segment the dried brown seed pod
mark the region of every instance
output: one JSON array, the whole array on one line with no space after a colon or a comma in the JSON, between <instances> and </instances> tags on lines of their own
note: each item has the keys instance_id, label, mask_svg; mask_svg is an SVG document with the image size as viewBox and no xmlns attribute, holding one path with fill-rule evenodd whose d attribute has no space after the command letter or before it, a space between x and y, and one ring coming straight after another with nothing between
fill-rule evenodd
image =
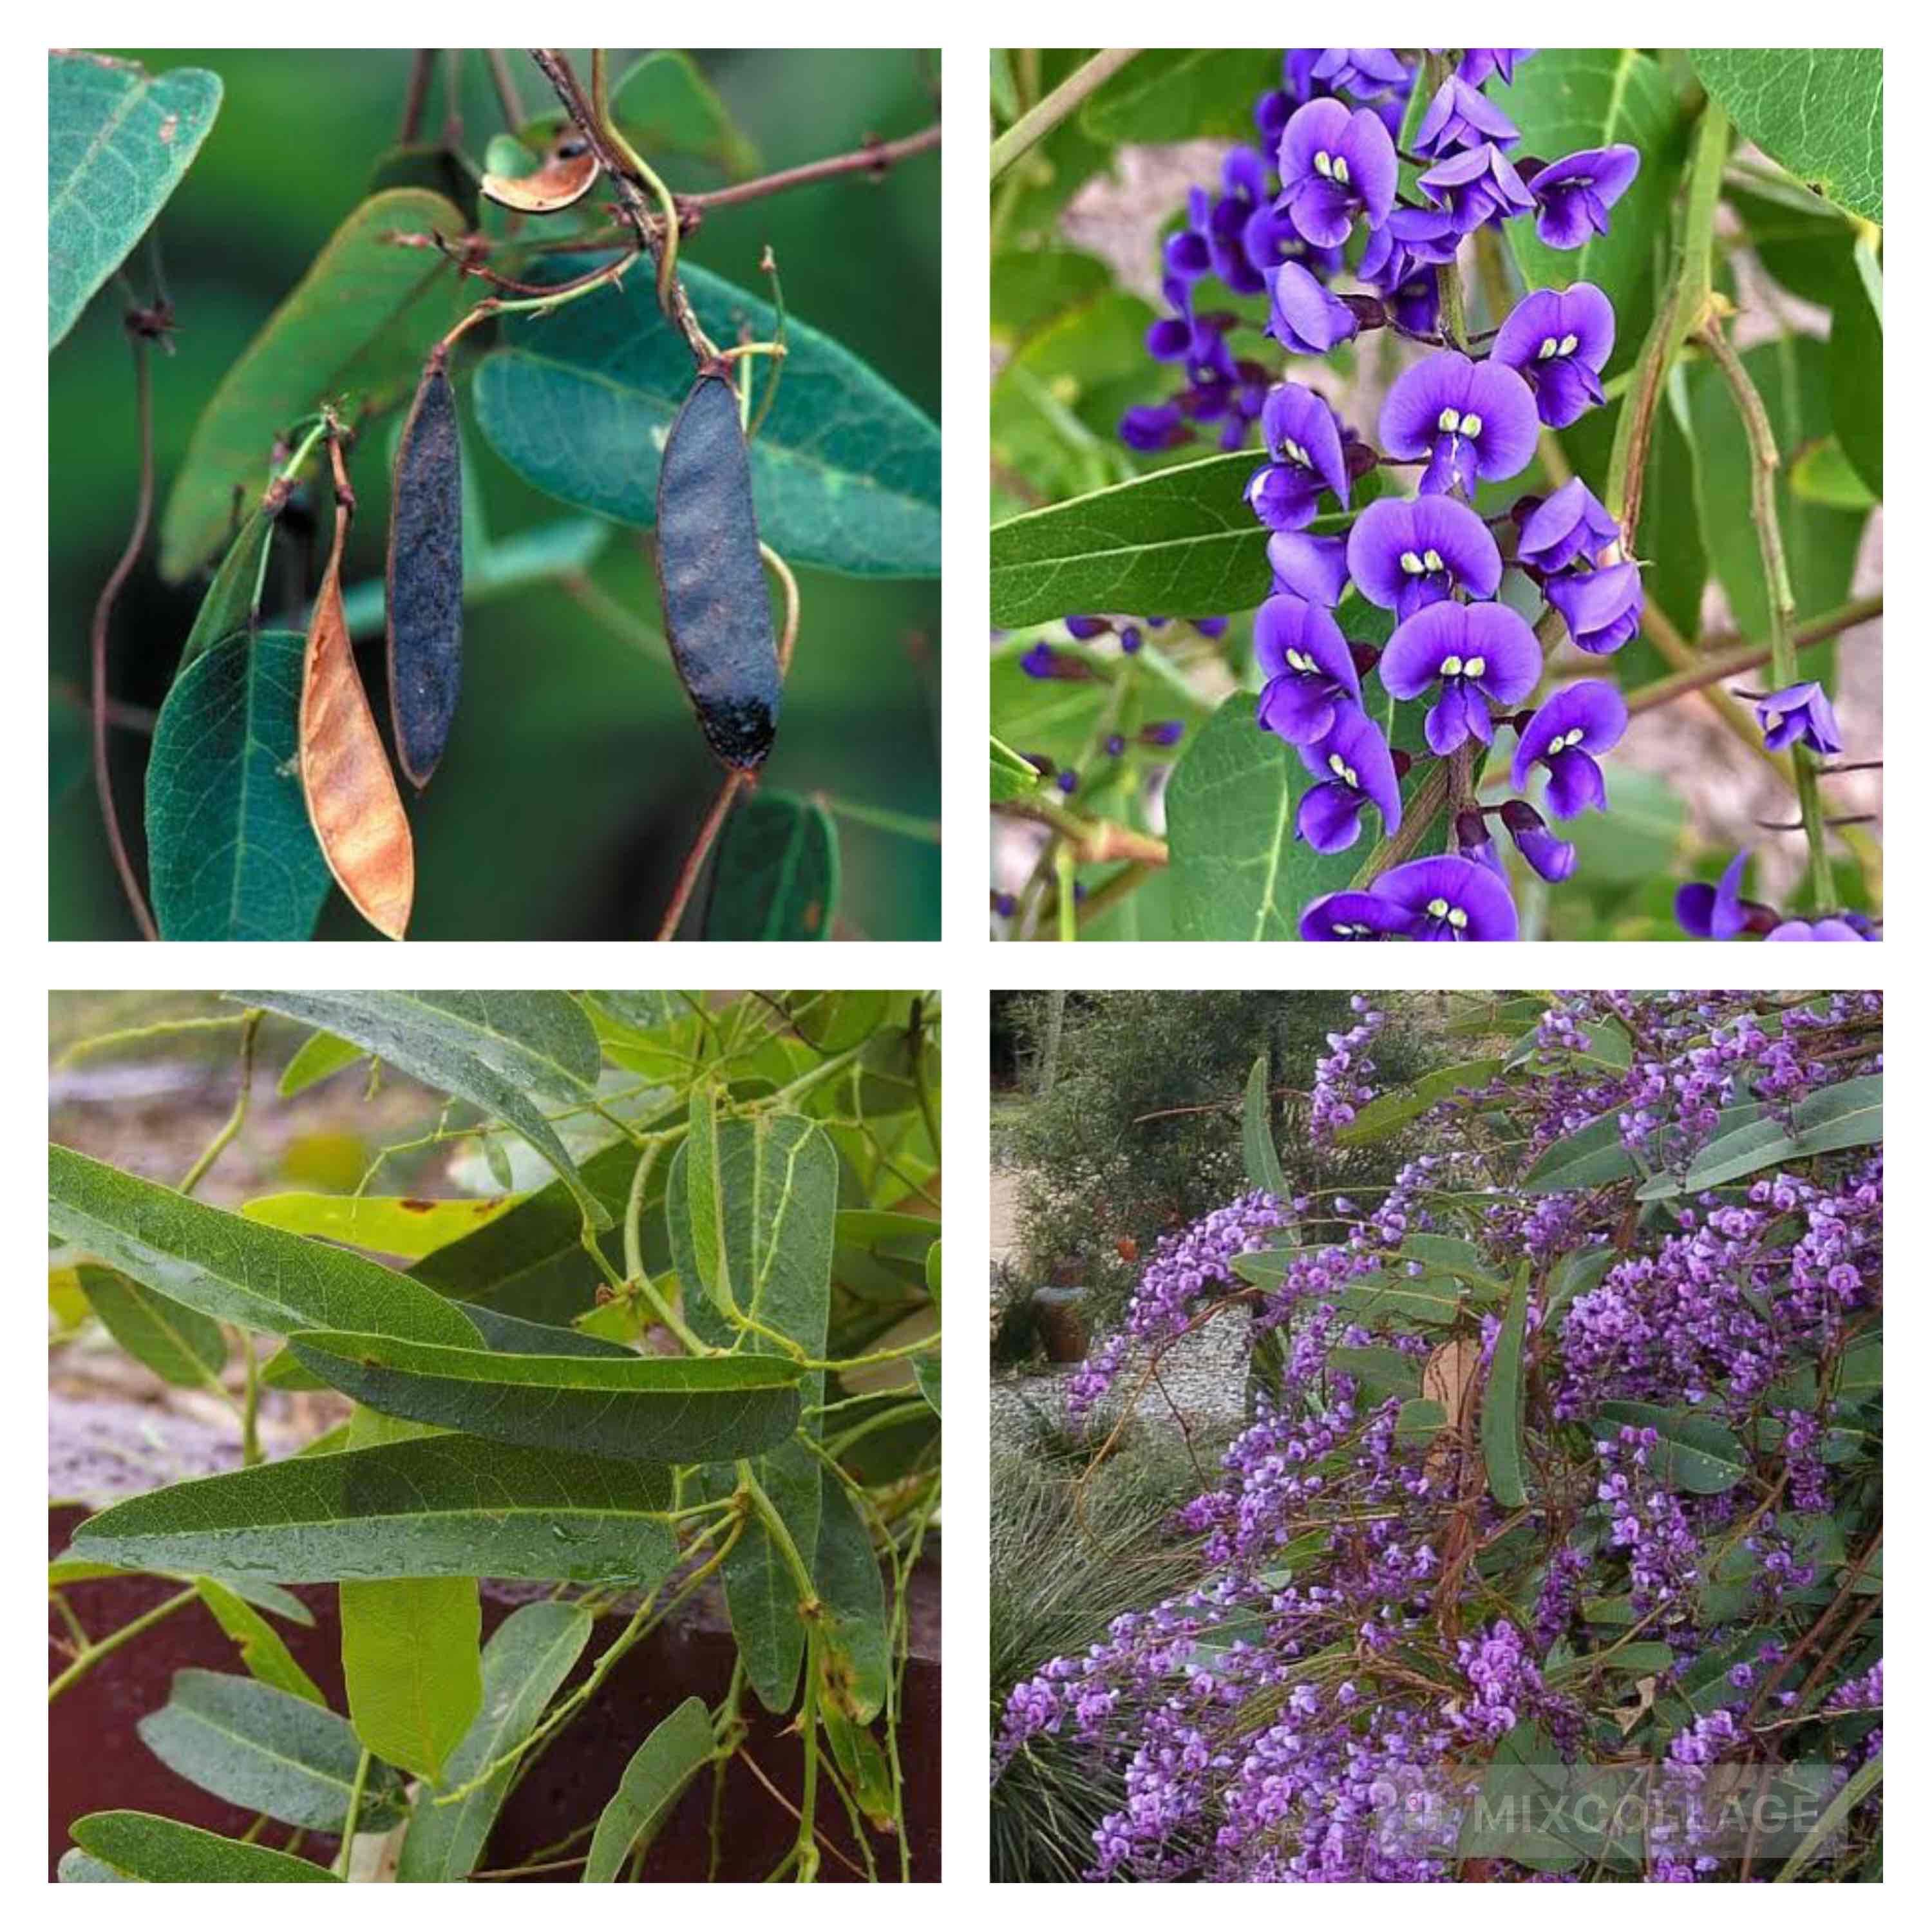
<instances>
[{"instance_id":1,"label":"dried brown seed pod","mask_svg":"<svg viewBox=\"0 0 1932 1932\"><path fill-rule=\"evenodd\" d=\"M536 172L514 178L485 173L480 183L482 194L500 206L526 214L548 214L568 208L587 194L601 172L598 160L581 134L572 129L558 136Z\"/></svg>"}]
</instances>

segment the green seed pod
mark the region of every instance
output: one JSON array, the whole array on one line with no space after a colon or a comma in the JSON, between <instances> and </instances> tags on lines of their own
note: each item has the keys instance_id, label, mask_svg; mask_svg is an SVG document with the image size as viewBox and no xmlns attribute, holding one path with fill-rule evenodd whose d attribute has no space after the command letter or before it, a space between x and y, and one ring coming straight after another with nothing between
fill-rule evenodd
<instances>
[{"instance_id":1,"label":"green seed pod","mask_svg":"<svg viewBox=\"0 0 1932 1932\"><path fill-rule=\"evenodd\" d=\"M387 570L387 629L392 722L398 760L406 775L419 790L427 785L442 754L456 706L460 674L463 580L460 455L457 414L442 350L432 352L400 439L394 482Z\"/></svg>"},{"instance_id":2,"label":"green seed pod","mask_svg":"<svg viewBox=\"0 0 1932 1932\"><path fill-rule=\"evenodd\" d=\"M703 368L672 427L663 455L658 485L656 560L664 619L674 662L712 752L728 766L750 772L761 765L772 746L778 706L780 676L768 593L760 552L746 443L729 365L720 361Z\"/></svg>"}]
</instances>

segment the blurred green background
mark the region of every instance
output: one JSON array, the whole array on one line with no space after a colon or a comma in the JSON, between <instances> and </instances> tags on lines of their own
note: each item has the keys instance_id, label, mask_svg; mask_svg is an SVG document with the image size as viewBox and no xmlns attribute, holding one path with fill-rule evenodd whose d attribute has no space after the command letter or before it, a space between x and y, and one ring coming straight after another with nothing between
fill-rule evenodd
<instances>
[{"instance_id":1,"label":"blurred green background","mask_svg":"<svg viewBox=\"0 0 1932 1932\"><path fill-rule=\"evenodd\" d=\"M450 750L428 792L410 806L418 880L412 939L648 938L719 778L673 674L552 585L472 609L466 616L464 694ZM202 65L222 76L224 98L212 133L159 221L168 290L176 311L176 353L154 362L158 512L196 418L224 374L367 190L376 159L396 140L412 56L408 51L113 50L156 70ZM71 700L84 691L90 613L130 527L138 476L132 367L110 281L50 362L50 659L56 730L50 752L50 932L60 940L136 937L114 880ZM754 290L765 244L775 250L790 311L838 339L937 420L939 406L939 155L919 154L878 182L848 178L707 213L689 258ZM767 784L937 819L939 808L939 583L854 580L801 570L803 622ZM770 171L917 131L938 118L938 59L911 50L697 51L693 55ZM835 938L937 938L939 848L840 818L844 883ZM117 605L110 644L110 692L123 704L152 710L166 692L206 580L170 587L155 574L150 544ZM388 513L388 421L364 434L352 460L358 500L344 584L380 577ZM471 430L466 435L494 539L572 514L520 482ZM591 574L596 586L653 628L658 620L648 554L635 531L617 531ZM464 148L477 157L502 118L479 54L463 62ZM145 737L112 734L117 798L138 866ZM554 96L525 54L509 58L526 116L554 109ZM336 892L322 914L318 938L373 937ZM387 729L381 639L358 651L373 704ZM674 188L697 191L718 180L692 163L667 171ZM423 127L433 137L443 124L440 64ZM614 76L636 56L612 50ZM145 293L142 252L130 265Z\"/></svg>"}]
</instances>

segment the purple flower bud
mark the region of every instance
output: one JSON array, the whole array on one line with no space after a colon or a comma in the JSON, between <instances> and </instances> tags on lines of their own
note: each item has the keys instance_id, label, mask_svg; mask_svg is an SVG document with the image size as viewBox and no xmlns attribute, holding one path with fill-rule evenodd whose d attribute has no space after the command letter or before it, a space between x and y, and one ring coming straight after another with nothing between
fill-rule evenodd
<instances>
[{"instance_id":1,"label":"purple flower bud","mask_svg":"<svg viewBox=\"0 0 1932 1932\"><path fill-rule=\"evenodd\" d=\"M1082 615L1066 616L1063 621L1070 634L1076 640L1085 641L1108 634L1113 628L1111 621L1103 617Z\"/></svg>"},{"instance_id":2,"label":"purple flower bud","mask_svg":"<svg viewBox=\"0 0 1932 1932\"><path fill-rule=\"evenodd\" d=\"M1064 768L1057 774L1056 782L1059 789L1064 794L1070 796L1077 790L1079 782L1078 772L1072 768Z\"/></svg>"},{"instance_id":3,"label":"purple flower bud","mask_svg":"<svg viewBox=\"0 0 1932 1932\"><path fill-rule=\"evenodd\" d=\"M991 897L992 910L1000 918L1010 918L1016 910L1017 902L1015 895L1008 892L994 892Z\"/></svg>"},{"instance_id":4,"label":"purple flower bud","mask_svg":"<svg viewBox=\"0 0 1932 1932\"><path fill-rule=\"evenodd\" d=\"M1184 725L1180 721L1157 721L1142 726L1138 734L1140 742L1145 745L1160 747L1170 747L1179 742L1184 732Z\"/></svg>"},{"instance_id":5,"label":"purple flower bud","mask_svg":"<svg viewBox=\"0 0 1932 1932\"><path fill-rule=\"evenodd\" d=\"M1130 655L1141 650L1144 640L1142 632L1138 627L1130 624L1122 626L1119 633L1120 645L1123 652Z\"/></svg>"},{"instance_id":6,"label":"purple flower bud","mask_svg":"<svg viewBox=\"0 0 1932 1932\"><path fill-rule=\"evenodd\" d=\"M1292 353L1318 357L1356 335L1359 325L1354 310L1328 292L1305 267L1294 261L1285 261L1273 271L1268 280L1271 307L1266 332Z\"/></svg>"},{"instance_id":7,"label":"purple flower bud","mask_svg":"<svg viewBox=\"0 0 1932 1932\"><path fill-rule=\"evenodd\" d=\"M1342 538L1318 536L1300 532L1280 531L1269 536L1268 554L1276 592L1287 592L1332 610L1340 603L1348 584L1346 540Z\"/></svg>"},{"instance_id":8,"label":"purple flower bud","mask_svg":"<svg viewBox=\"0 0 1932 1932\"><path fill-rule=\"evenodd\" d=\"M1627 562L1580 574L1567 574L1546 579L1544 594L1563 617L1577 647L1592 655L1606 654L1621 648L1639 630L1645 595L1637 564Z\"/></svg>"},{"instance_id":9,"label":"purple flower bud","mask_svg":"<svg viewBox=\"0 0 1932 1932\"><path fill-rule=\"evenodd\" d=\"M1418 186L1447 214L1459 232L1467 235L1487 224L1530 212L1536 203L1514 166L1499 148L1488 142L1455 153L1418 176Z\"/></svg>"},{"instance_id":10,"label":"purple flower bud","mask_svg":"<svg viewBox=\"0 0 1932 1932\"><path fill-rule=\"evenodd\" d=\"M1442 83L1431 100L1414 138L1414 152L1431 159L1440 158L1454 150L1490 141L1504 146L1520 139L1520 130L1503 112L1489 101L1468 82L1454 74Z\"/></svg>"},{"instance_id":11,"label":"purple flower bud","mask_svg":"<svg viewBox=\"0 0 1932 1932\"><path fill-rule=\"evenodd\" d=\"M1309 78L1337 92L1347 92L1366 100L1393 89L1406 92L1413 80L1409 70L1392 49L1335 48L1322 50L1309 68Z\"/></svg>"},{"instance_id":12,"label":"purple flower bud","mask_svg":"<svg viewBox=\"0 0 1932 1932\"><path fill-rule=\"evenodd\" d=\"M1172 404L1135 406L1123 415L1118 431L1122 441L1130 448L1147 453L1162 452L1182 446L1192 440L1192 432L1188 429L1179 408Z\"/></svg>"},{"instance_id":13,"label":"purple flower bud","mask_svg":"<svg viewBox=\"0 0 1932 1932\"><path fill-rule=\"evenodd\" d=\"M1464 49L1457 70L1458 76L1472 87L1482 87L1491 77L1499 77L1506 86L1512 82L1516 65L1533 54L1535 50L1506 48L1476 49Z\"/></svg>"},{"instance_id":14,"label":"purple flower bud","mask_svg":"<svg viewBox=\"0 0 1932 1932\"><path fill-rule=\"evenodd\" d=\"M1574 872L1577 856L1576 845L1556 838L1534 808L1520 800L1511 800L1502 806L1501 818L1520 852L1535 872L1551 883L1561 883Z\"/></svg>"},{"instance_id":15,"label":"purple flower bud","mask_svg":"<svg viewBox=\"0 0 1932 1932\"><path fill-rule=\"evenodd\" d=\"M1599 553L1621 535L1618 524L1580 478L1574 477L1532 509L1522 524L1517 545L1517 561L1546 574L1558 572L1580 559L1594 566Z\"/></svg>"},{"instance_id":16,"label":"purple flower bud","mask_svg":"<svg viewBox=\"0 0 1932 1932\"><path fill-rule=\"evenodd\" d=\"M1742 881L1750 856L1748 849L1739 852L1728 864L1716 886L1696 880L1680 886L1676 896L1675 913L1679 925L1690 938L1729 940L1745 929L1749 920L1741 898Z\"/></svg>"},{"instance_id":17,"label":"purple flower bud","mask_svg":"<svg viewBox=\"0 0 1932 1932\"><path fill-rule=\"evenodd\" d=\"M1090 668L1078 657L1058 650L1042 641L1033 645L1020 659L1021 669L1030 677L1042 680L1082 681L1093 676Z\"/></svg>"},{"instance_id":18,"label":"purple flower bud","mask_svg":"<svg viewBox=\"0 0 1932 1932\"><path fill-rule=\"evenodd\" d=\"M1104 746L1106 755L1117 759L1124 753L1126 742L1124 736L1118 734L1109 734L1105 741Z\"/></svg>"},{"instance_id":19,"label":"purple flower bud","mask_svg":"<svg viewBox=\"0 0 1932 1932\"><path fill-rule=\"evenodd\" d=\"M1228 628L1229 620L1226 615L1197 617L1189 620L1199 635L1211 640L1217 640L1224 635Z\"/></svg>"}]
</instances>

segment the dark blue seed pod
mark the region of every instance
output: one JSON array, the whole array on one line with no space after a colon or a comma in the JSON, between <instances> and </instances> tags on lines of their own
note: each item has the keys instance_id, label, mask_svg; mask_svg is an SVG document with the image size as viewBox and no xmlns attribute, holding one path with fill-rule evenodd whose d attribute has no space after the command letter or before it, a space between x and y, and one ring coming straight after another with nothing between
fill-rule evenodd
<instances>
[{"instance_id":1,"label":"dark blue seed pod","mask_svg":"<svg viewBox=\"0 0 1932 1932\"><path fill-rule=\"evenodd\" d=\"M394 479L387 570L387 617L390 705L398 758L406 775L418 789L426 786L442 754L456 707L460 677L463 574L460 450L453 393L440 350L425 370L400 443Z\"/></svg>"},{"instance_id":2,"label":"dark blue seed pod","mask_svg":"<svg viewBox=\"0 0 1932 1932\"><path fill-rule=\"evenodd\" d=\"M780 676L768 592L760 554L746 447L729 365L721 362L702 368L673 426L663 455L658 494L657 566L664 624L676 665L712 752L728 766L748 771L760 766L771 748L778 709Z\"/></svg>"}]
</instances>

